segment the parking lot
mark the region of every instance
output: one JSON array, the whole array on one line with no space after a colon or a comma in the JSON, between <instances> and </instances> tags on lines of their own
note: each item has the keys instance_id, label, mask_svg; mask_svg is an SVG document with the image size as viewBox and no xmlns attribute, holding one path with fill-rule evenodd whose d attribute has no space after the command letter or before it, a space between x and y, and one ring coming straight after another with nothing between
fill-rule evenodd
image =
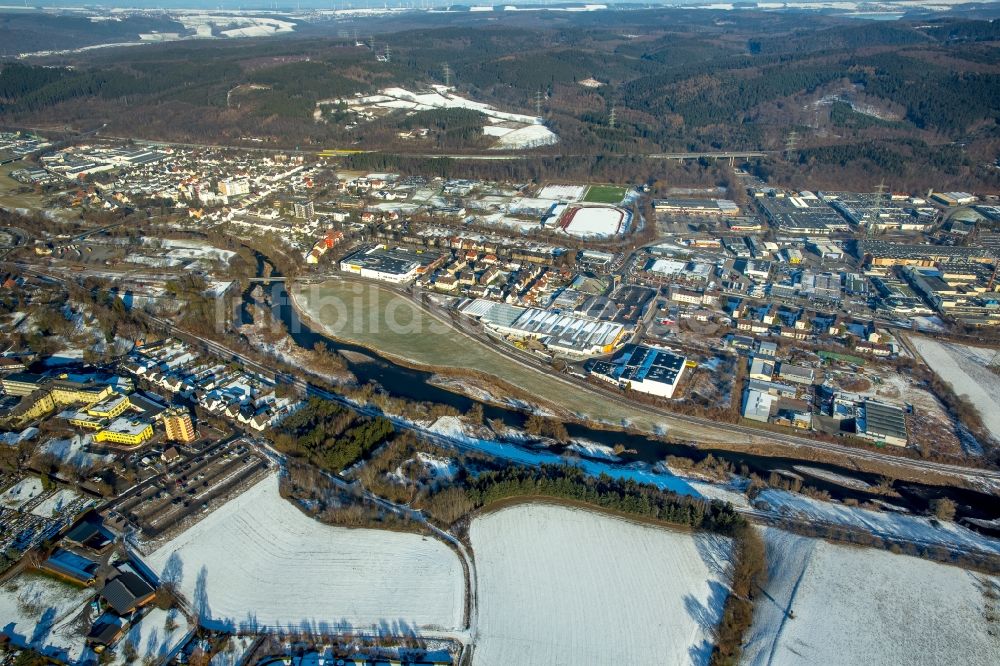
<instances>
[{"instance_id":1,"label":"parking lot","mask_svg":"<svg viewBox=\"0 0 1000 666\"><path fill-rule=\"evenodd\" d=\"M110 512L121 516L140 529L144 538L151 539L161 536L188 517L210 509L216 500L227 497L229 493L267 468L269 463L243 438L232 440L222 440L196 453L190 453L172 464L166 472L141 484L125 495L110 508Z\"/></svg>"}]
</instances>

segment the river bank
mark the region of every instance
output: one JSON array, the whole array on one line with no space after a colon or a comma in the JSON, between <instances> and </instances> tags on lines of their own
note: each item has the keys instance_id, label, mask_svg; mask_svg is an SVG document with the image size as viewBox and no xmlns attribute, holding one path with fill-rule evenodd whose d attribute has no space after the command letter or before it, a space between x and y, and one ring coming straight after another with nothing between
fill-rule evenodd
<instances>
[{"instance_id":1,"label":"river bank","mask_svg":"<svg viewBox=\"0 0 1000 666\"><path fill-rule=\"evenodd\" d=\"M504 458L519 459L542 452L532 444L533 439L523 432L525 417L523 405L496 403L479 394L472 399L465 394L481 392L474 388L470 391L466 380L402 366L387 359L368 341L358 344L336 340L300 316L283 283L274 283L271 301L275 306L274 313L298 345L308 349L321 342L348 360L349 368L361 384L374 382L390 395L408 400L446 404L465 414L478 403L491 425L500 426L504 434L497 432L508 444L495 443L486 445L477 440L476 448L498 446ZM845 451L836 462L819 462L794 447L774 448L767 445L765 431L753 444L707 443L697 446L690 443L693 438L670 441L663 434L653 436L618 425L611 426L587 421L568 421L566 425L571 441L586 441L609 450L622 450L617 461L590 459L590 463L600 463L600 470L629 474L641 470L654 471L669 456L679 456L698 462L710 455L731 464L742 476L753 474L766 479L773 472L781 472L807 460L815 467L874 485L881 483L883 474L877 471L866 471ZM933 499L947 496L958 504L958 516L986 520L998 518L993 498L983 492L954 486L953 480L922 478L905 481L905 475L897 474L896 488L902 496L897 503L906 510L924 513ZM879 496L815 478L809 484L837 501L880 501ZM586 452L573 449L566 452L567 458L550 449L551 461L588 460ZM436 385L442 382L453 385L446 388Z\"/></svg>"},{"instance_id":2,"label":"river bank","mask_svg":"<svg viewBox=\"0 0 1000 666\"><path fill-rule=\"evenodd\" d=\"M711 442L730 442L746 438L726 431L688 423L637 405L623 403L611 397L584 389L560 376L554 369L546 372L499 350L460 330L451 322L404 296L374 283L342 278L307 287L293 284L288 291L289 301L298 317L323 334L338 341L362 347L388 360L412 369L461 379L474 378L477 385L469 397L479 400L483 391L492 393L492 402L502 404L509 398L528 403L567 421L618 430L638 430L652 435ZM464 389L461 382L451 382L441 386L447 390Z\"/></svg>"}]
</instances>

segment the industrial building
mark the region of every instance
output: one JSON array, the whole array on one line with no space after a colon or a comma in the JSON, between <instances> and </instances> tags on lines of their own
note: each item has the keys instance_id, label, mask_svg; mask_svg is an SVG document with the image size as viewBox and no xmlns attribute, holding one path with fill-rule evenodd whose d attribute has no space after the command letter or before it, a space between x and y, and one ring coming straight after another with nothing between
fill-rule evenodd
<instances>
[{"instance_id":1,"label":"industrial building","mask_svg":"<svg viewBox=\"0 0 1000 666\"><path fill-rule=\"evenodd\" d=\"M343 259L340 263L340 269L345 272L354 273L364 277L394 283L407 283L419 276L434 269L443 262L444 256L440 254L426 251L417 251L400 248L388 249L383 246L378 246L356 252Z\"/></svg>"},{"instance_id":2,"label":"industrial building","mask_svg":"<svg viewBox=\"0 0 1000 666\"><path fill-rule=\"evenodd\" d=\"M603 252L595 250L582 250L578 255L577 263L581 268L594 270L604 272L610 268L615 256L613 253Z\"/></svg>"},{"instance_id":3,"label":"industrial building","mask_svg":"<svg viewBox=\"0 0 1000 666\"><path fill-rule=\"evenodd\" d=\"M591 364L589 368L591 375L625 388L666 398L672 398L684 370L686 358L664 349L651 347L644 345L628 344L623 347L611 361L598 361Z\"/></svg>"},{"instance_id":4,"label":"industrial building","mask_svg":"<svg viewBox=\"0 0 1000 666\"><path fill-rule=\"evenodd\" d=\"M775 365L772 360L759 357L755 357L751 359L749 369L749 378L764 381L772 381L775 370Z\"/></svg>"},{"instance_id":5,"label":"industrial building","mask_svg":"<svg viewBox=\"0 0 1000 666\"><path fill-rule=\"evenodd\" d=\"M933 225L936 217L935 209L928 207L911 207L905 208L892 201L884 194L872 193L828 192L823 194L823 199L852 224L865 229L878 230L923 231Z\"/></svg>"},{"instance_id":6,"label":"industrial building","mask_svg":"<svg viewBox=\"0 0 1000 666\"><path fill-rule=\"evenodd\" d=\"M752 420L764 423L769 421L772 406L778 398L769 393L755 389L749 389L744 392L744 398L741 412L743 417Z\"/></svg>"},{"instance_id":7,"label":"industrial building","mask_svg":"<svg viewBox=\"0 0 1000 666\"><path fill-rule=\"evenodd\" d=\"M826 236L835 231L849 231L849 224L835 211L813 194L809 193L802 193L797 196L772 195L757 198L758 206L771 225L786 233L809 236Z\"/></svg>"},{"instance_id":8,"label":"industrial building","mask_svg":"<svg viewBox=\"0 0 1000 666\"><path fill-rule=\"evenodd\" d=\"M575 355L586 355L610 353L626 334L626 328L620 323L594 320L576 315L528 307L510 326L494 326L498 331L518 337L537 339L550 350Z\"/></svg>"},{"instance_id":9,"label":"industrial building","mask_svg":"<svg viewBox=\"0 0 1000 666\"><path fill-rule=\"evenodd\" d=\"M812 385L815 381L815 372L813 368L782 362L780 365L778 375L780 379L789 382L806 385Z\"/></svg>"},{"instance_id":10,"label":"industrial building","mask_svg":"<svg viewBox=\"0 0 1000 666\"><path fill-rule=\"evenodd\" d=\"M723 199L683 199L671 198L653 200L652 205L656 212L695 215L718 215L735 216L739 214L739 207L734 201Z\"/></svg>"},{"instance_id":11,"label":"industrial building","mask_svg":"<svg viewBox=\"0 0 1000 666\"><path fill-rule=\"evenodd\" d=\"M976 196L965 192L942 192L931 194L931 199L950 207L956 206L969 205L974 203L978 200Z\"/></svg>"},{"instance_id":12,"label":"industrial building","mask_svg":"<svg viewBox=\"0 0 1000 666\"><path fill-rule=\"evenodd\" d=\"M472 317L477 318L485 324L497 328L510 328L527 308L483 299L474 299L459 308L462 313Z\"/></svg>"},{"instance_id":13,"label":"industrial building","mask_svg":"<svg viewBox=\"0 0 1000 666\"><path fill-rule=\"evenodd\" d=\"M878 240L865 240L860 243L860 252L868 266L899 266L906 265L931 267L941 263L966 262L990 263L996 260L994 255L988 248L965 246L910 245Z\"/></svg>"},{"instance_id":14,"label":"industrial building","mask_svg":"<svg viewBox=\"0 0 1000 666\"><path fill-rule=\"evenodd\" d=\"M908 438L905 420L905 412L901 407L869 399L865 399L860 406L856 420L856 432L858 436L873 442L905 447L908 443Z\"/></svg>"}]
</instances>

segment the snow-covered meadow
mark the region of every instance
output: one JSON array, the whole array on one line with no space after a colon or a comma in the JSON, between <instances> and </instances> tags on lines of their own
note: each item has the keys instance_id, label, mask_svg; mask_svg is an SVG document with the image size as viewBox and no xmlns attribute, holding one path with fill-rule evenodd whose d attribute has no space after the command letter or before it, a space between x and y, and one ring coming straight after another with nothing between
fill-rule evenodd
<instances>
[{"instance_id":1,"label":"snow-covered meadow","mask_svg":"<svg viewBox=\"0 0 1000 666\"><path fill-rule=\"evenodd\" d=\"M1000 441L1000 377L991 370L990 366L997 354L997 350L937 341L929 338L913 336L911 340L919 353L931 369L950 385L957 395L968 397L994 438Z\"/></svg>"},{"instance_id":2,"label":"snow-covered meadow","mask_svg":"<svg viewBox=\"0 0 1000 666\"><path fill-rule=\"evenodd\" d=\"M207 626L236 629L304 628L402 631L426 629L451 630L462 626L465 586L461 561L451 549L435 539L397 532L327 526L311 519L278 494L278 476L272 474L151 554L146 561L165 581L174 581Z\"/></svg>"},{"instance_id":3,"label":"snow-covered meadow","mask_svg":"<svg viewBox=\"0 0 1000 666\"><path fill-rule=\"evenodd\" d=\"M193 627L184 615L176 609L166 610L154 608L137 623L131 626L117 648L113 662L113 666L126 666L131 663L137 663L127 658L123 646L129 643L134 649L138 663L162 663L179 649L184 639L188 637Z\"/></svg>"},{"instance_id":4,"label":"snow-covered meadow","mask_svg":"<svg viewBox=\"0 0 1000 666\"><path fill-rule=\"evenodd\" d=\"M969 529L954 522L942 521L933 521L928 517L903 514L887 511L874 511L832 502L825 502L787 491L775 489L768 489L759 493L754 502L755 508L783 516L791 516L808 522L841 525L866 531L881 537L903 540L926 546L940 546L961 551L986 553L992 555L1000 554L1000 540Z\"/></svg>"},{"instance_id":5,"label":"snow-covered meadow","mask_svg":"<svg viewBox=\"0 0 1000 666\"><path fill-rule=\"evenodd\" d=\"M64 513L72 510L77 502L82 496L71 488L63 488L58 490L30 510L33 515L45 518L55 518L59 517Z\"/></svg>"},{"instance_id":6,"label":"snow-covered meadow","mask_svg":"<svg viewBox=\"0 0 1000 666\"><path fill-rule=\"evenodd\" d=\"M0 495L0 506L12 509L19 509L33 499L41 495L43 489L42 480L38 477L26 477L9 488Z\"/></svg>"},{"instance_id":7,"label":"snow-covered meadow","mask_svg":"<svg viewBox=\"0 0 1000 666\"><path fill-rule=\"evenodd\" d=\"M46 442L40 447L39 452L45 454L53 456L62 463L72 465L81 469L86 469L98 465L111 463L114 459L114 454L98 454L92 453L87 449L93 444L93 435L89 433L74 435L65 439L53 439Z\"/></svg>"},{"instance_id":8,"label":"snow-covered meadow","mask_svg":"<svg viewBox=\"0 0 1000 666\"><path fill-rule=\"evenodd\" d=\"M1000 580L953 567L884 551L837 545L769 528L763 530L769 558L769 577L764 596L757 602L754 624L747 636L742 663L752 666L802 664L995 664L1000 653L1000 633L994 619L992 627L986 617L989 589L1000 594Z\"/></svg>"},{"instance_id":9,"label":"snow-covered meadow","mask_svg":"<svg viewBox=\"0 0 1000 666\"><path fill-rule=\"evenodd\" d=\"M484 127L484 135L497 138L492 149L524 149L554 144L559 141L558 136L543 124L543 118L523 114L501 111L486 103L478 102L456 95L452 89L445 86L433 85L430 90L415 92L399 87L386 88L373 95L349 97L342 99L320 100L316 106L345 103L351 110L373 118L372 109L393 110L402 110L406 112L423 111L435 109L467 109L480 112L485 116L487 123Z\"/></svg>"},{"instance_id":10,"label":"snow-covered meadow","mask_svg":"<svg viewBox=\"0 0 1000 666\"><path fill-rule=\"evenodd\" d=\"M594 512L544 503L514 505L476 518L470 528L478 581L478 613L474 661L478 664L661 664L706 663L711 652L712 630L719 620L728 591L726 575L730 542L717 536L655 528Z\"/></svg>"},{"instance_id":11,"label":"snow-covered meadow","mask_svg":"<svg viewBox=\"0 0 1000 666\"><path fill-rule=\"evenodd\" d=\"M4 583L0 588L0 632L9 638L14 645L31 647L50 656L73 662L92 654L85 644L84 635L80 631L76 621L79 615L85 611L87 602L96 594L89 588L80 588L40 574L22 574Z\"/></svg>"}]
</instances>

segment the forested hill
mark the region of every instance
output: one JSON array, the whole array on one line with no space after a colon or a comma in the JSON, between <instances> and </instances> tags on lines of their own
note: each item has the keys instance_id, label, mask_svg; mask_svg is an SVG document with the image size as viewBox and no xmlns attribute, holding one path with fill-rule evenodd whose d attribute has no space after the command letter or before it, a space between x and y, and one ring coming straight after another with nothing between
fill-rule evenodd
<instances>
[{"instance_id":1,"label":"forested hill","mask_svg":"<svg viewBox=\"0 0 1000 666\"><path fill-rule=\"evenodd\" d=\"M360 122L344 109L315 103L394 85L412 88L449 79L462 95L519 113L541 112L562 141L539 152L596 155L762 148L781 152L776 168L844 180L881 171L890 181L904 183L922 179L989 181L993 176L981 166L994 161L1000 148L1000 28L988 21L865 22L811 14L664 9L553 16L555 12L491 22L451 17L392 18L393 32L375 35L375 50L330 27L310 26L308 38L179 43L86 53L67 59L6 63L0 73L0 114L9 124L91 127L106 123L114 134L191 141L238 143L244 137L275 146L351 147L409 152L481 150L478 118L434 115L415 121L401 111ZM418 124L432 130L420 141L401 137ZM392 58L380 57L390 45Z\"/></svg>"}]
</instances>

